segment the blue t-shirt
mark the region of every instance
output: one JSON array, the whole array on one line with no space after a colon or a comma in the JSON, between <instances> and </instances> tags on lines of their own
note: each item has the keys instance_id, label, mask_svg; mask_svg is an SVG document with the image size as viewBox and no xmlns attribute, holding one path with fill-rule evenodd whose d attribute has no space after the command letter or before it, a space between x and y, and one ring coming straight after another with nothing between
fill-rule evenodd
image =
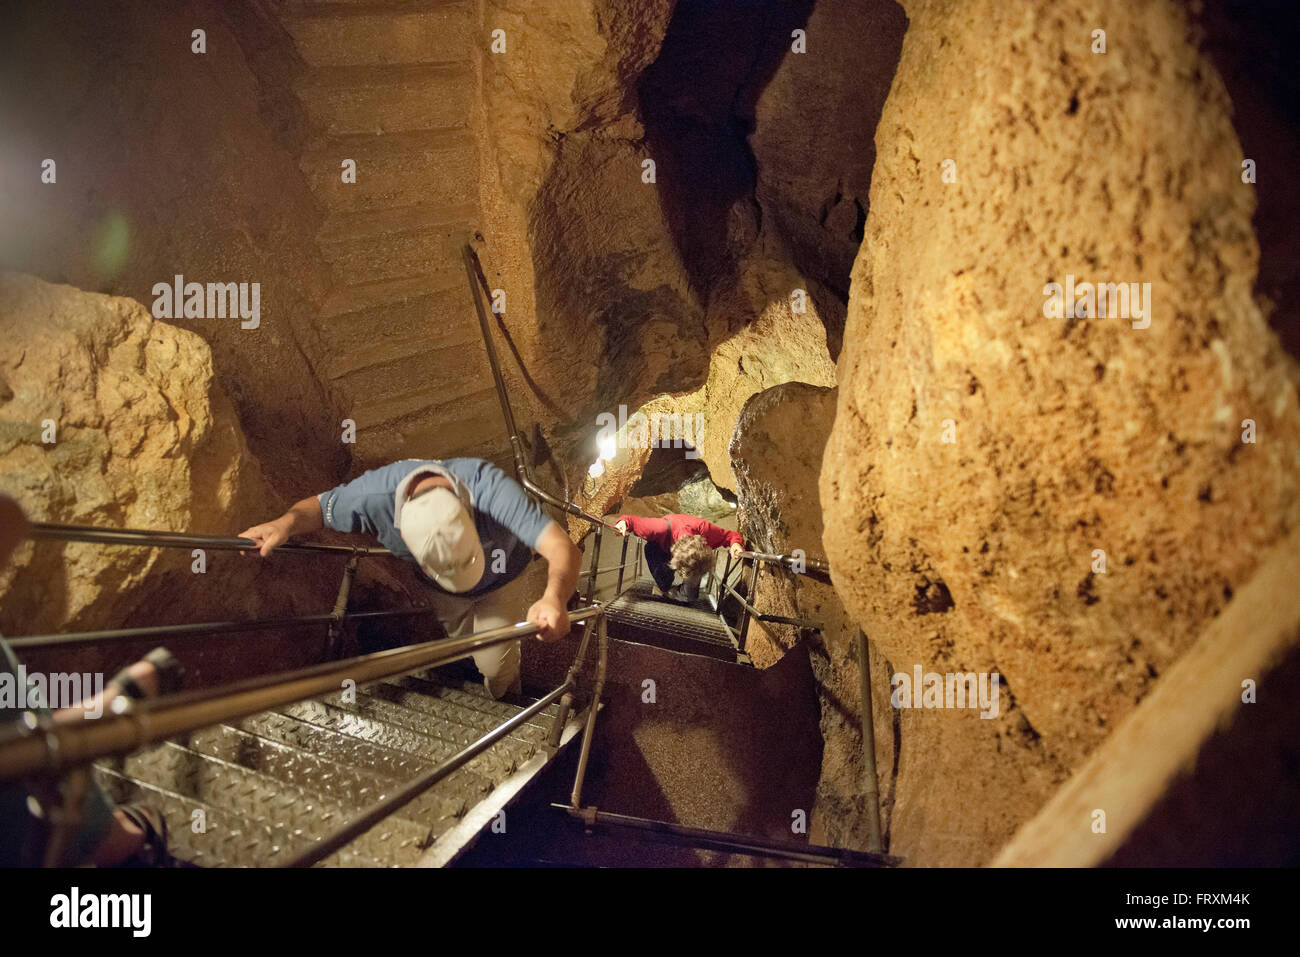
<instances>
[{"instance_id":1,"label":"blue t-shirt","mask_svg":"<svg viewBox=\"0 0 1300 957\"><path fill-rule=\"evenodd\" d=\"M456 493L473 515L485 558L484 575L477 585L463 594L471 596L486 593L504 585L522 573L530 561L538 540L552 521L516 481L490 462L472 457L441 460L407 459L366 472L361 476L318 496L326 527L342 532L370 534L397 557L416 562L395 521L396 499L399 489L404 497L415 475L440 474L453 481ZM421 571L432 585L439 587Z\"/></svg>"}]
</instances>

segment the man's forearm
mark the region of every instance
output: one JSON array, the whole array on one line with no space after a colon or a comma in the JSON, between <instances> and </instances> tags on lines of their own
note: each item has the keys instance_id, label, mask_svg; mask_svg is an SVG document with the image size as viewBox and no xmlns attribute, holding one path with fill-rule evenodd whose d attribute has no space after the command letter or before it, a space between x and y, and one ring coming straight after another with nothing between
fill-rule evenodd
<instances>
[{"instance_id":1,"label":"man's forearm","mask_svg":"<svg viewBox=\"0 0 1300 957\"><path fill-rule=\"evenodd\" d=\"M290 537L319 530L324 527L323 515L318 498L313 496L295 503L279 520L284 524L286 534Z\"/></svg>"},{"instance_id":2,"label":"man's forearm","mask_svg":"<svg viewBox=\"0 0 1300 957\"><path fill-rule=\"evenodd\" d=\"M545 596L563 606L576 588L581 555L568 537L557 524L552 523L538 543L536 549L548 563L548 580Z\"/></svg>"},{"instance_id":3,"label":"man's forearm","mask_svg":"<svg viewBox=\"0 0 1300 957\"><path fill-rule=\"evenodd\" d=\"M571 567L557 567L554 563L550 563L548 571L548 582L545 594L563 606L576 589L578 576L576 562Z\"/></svg>"}]
</instances>

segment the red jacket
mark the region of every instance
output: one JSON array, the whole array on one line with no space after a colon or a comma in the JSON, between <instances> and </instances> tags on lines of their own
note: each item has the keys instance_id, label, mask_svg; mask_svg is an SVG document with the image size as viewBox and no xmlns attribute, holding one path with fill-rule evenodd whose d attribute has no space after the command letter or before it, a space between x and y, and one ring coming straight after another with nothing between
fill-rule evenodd
<instances>
[{"instance_id":1,"label":"red jacket","mask_svg":"<svg viewBox=\"0 0 1300 957\"><path fill-rule=\"evenodd\" d=\"M651 518L621 514L616 521L626 521L630 532L658 546L669 552L673 543L691 535L702 535L711 548L716 548L743 543L743 538L738 532L725 530L697 516L673 513L660 518Z\"/></svg>"}]
</instances>

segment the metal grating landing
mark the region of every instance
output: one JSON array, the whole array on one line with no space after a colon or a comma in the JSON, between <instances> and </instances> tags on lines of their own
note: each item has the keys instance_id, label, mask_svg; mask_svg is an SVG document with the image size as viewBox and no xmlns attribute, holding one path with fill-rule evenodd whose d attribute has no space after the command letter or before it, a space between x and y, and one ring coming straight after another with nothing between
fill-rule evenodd
<instances>
[{"instance_id":1,"label":"metal grating landing","mask_svg":"<svg viewBox=\"0 0 1300 957\"><path fill-rule=\"evenodd\" d=\"M648 579L640 579L629 586L608 607L610 636L622 640L653 645L671 650L702 655L732 662L743 660L726 629L716 615L702 602L689 606L672 602L655 594L653 583Z\"/></svg>"}]
</instances>

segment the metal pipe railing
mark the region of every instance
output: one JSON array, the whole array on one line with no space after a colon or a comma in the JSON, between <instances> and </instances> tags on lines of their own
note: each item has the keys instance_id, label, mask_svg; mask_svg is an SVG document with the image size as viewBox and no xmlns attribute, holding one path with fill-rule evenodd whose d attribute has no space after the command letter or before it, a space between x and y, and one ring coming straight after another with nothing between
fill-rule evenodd
<instances>
[{"instance_id":1,"label":"metal pipe railing","mask_svg":"<svg viewBox=\"0 0 1300 957\"><path fill-rule=\"evenodd\" d=\"M399 609L347 612L337 618L333 612L289 617L222 622L218 621L149 626L68 633L59 633L16 637L5 640L11 647L18 649L160 637L188 637L200 634L217 634L276 629L378 618L430 614L436 610L430 606Z\"/></svg>"},{"instance_id":2,"label":"metal pipe railing","mask_svg":"<svg viewBox=\"0 0 1300 957\"><path fill-rule=\"evenodd\" d=\"M595 682L586 720L575 779L571 795L571 805L576 808L581 808L581 799L594 733L595 722L606 677L607 659L607 617L602 614L597 623L599 649Z\"/></svg>"},{"instance_id":3,"label":"metal pipe railing","mask_svg":"<svg viewBox=\"0 0 1300 957\"><path fill-rule=\"evenodd\" d=\"M553 748L558 748L564 727L573 703L573 691L576 687L577 674L585 661L588 647L595 623L595 619L588 619L584 627L583 635L566 679L566 683L570 681L574 682L569 691L562 696L549 736L548 743Z\"/></svg>"},{"instance_id":4,"label":"metal pipe railing","mask_svg":"<svg viewBox=\"0 0 1300 957\"><path fill-rule=\"evenodd\" d=\"M772 564L780 564L793 571L797 571L796 566L801 565L807 570L828 574L830 570L829 563L819 559L789 555L748 551L742 551L741 558Z\"/></svg>"},{"instance_id":5,"label":"metal pipe railing","mask_svg":"<svg viewBox=\"0 0 1300 957\"><path fill-rule=\"evenodd\" d=\"M749 610L753 607L748 602L744 602L745 607L738 631L738 646L741 651L746 649L747 636L751 618L754 613ZM752 599L755 595L760 565L760 561L754 560L752 564L747 594Z\"/></svg>"},{"instance_id":6,"label":"metal pipe railing","mask_svg":"<svg viewBox=\"0 0 1300 957\"><path fill-rule=\"evenodd\" d=\"M627 536L622 536L622 542L620 558L620 563L618 567L619 574L617 579L615 593L619 595L622 591L624 572L627 562L627 553L629 542Z\"/></svg>"},{"instance_id":7,"label":"metal pipe railing","mask_svg":"<svg viewBox=\"0 0 1300 957\"><path fill-rule=\"evenodd\" d=\"M623 563L625 564L605 566L596 570L595 574L599 575L624 568L628 563ZM587 569L579 572L579 579L588 578L592 573L591 569ZM621 586L616 590L621 592Z\"/></svg>"},{"instance_id":8,"label":"metal pipe railing","mask_svg":"<svg viewBox=\"0 0 1300 957\"><path fill-rule=\"evenodd\" d=\"M585 598L588 602L593 601L596 581L599 573L598 564L601 550L603 529L597 525L595 530L591 561L591 568L588 575Z\"/></svg>"},{"instance_id":9,"label":"metal pipe railing","mask_svg":"<svg viewBox=\"0 0 1300 957\"><path fill-rule=\"evenodd\" d=\"M336 600L327 629L326 643L328 656L333 657L337 654L341 639L342 627L345 621L351 589L359 563L358 555L348 558L336 597Z\"/></svg>"},{"instance_id":10,"label":"metal pipe railing","mask_svg":"<svg viewBox=\"0 0 1300 957\"><path fill-rule=\"evenodd\" d=\"M864 632L859 628L857 640L860 668L860 698L864 771L864 799L866 803L868 831L868 851L878 853L883 849L880 815L878 782L875 758L875 745L868 642Z\"/></svg>"},{"instance_id":11,"label":"metal pipe railing","mask_svg":"<svg viewBox=\"0 0 1300 957\"><path fill-rule=\"evenodd\" d=\"M72 541L124 546L248 551L260 549L256 543L246 538L205 536L157 530L125 529L111 529L99 527L50 523L33 523L29 531L30 537L38 539ZM379 547L348 546L317 543L287 542L276 547L276 551L330 553L354 556L391 555L387 549Z\"/></svg>"},{"instance_id":12,"label":"metal pipe railing","mask_svg":"<svg viewBox=\"0 0 1300 957\"><path fill-rule=\"evenodd\" d=\"M722 575L716 582L714 602L715 610L720 609L723 597L725 593L724 589L727 583L733 561L733 557L729 549L726 553L724 568Z\"/></svg>"},{"instance_id":13,"label":"metal pipe railing","mask_svg":"<svg viewBox=\"0 0 1300 957\"><path fill-rule=\"evenodd\" d=\"M781 842L727 832L711 831L670 822L653 820L574 806L552 804L553 809L560 810L590 826L607 826L642 831L656 839L693 848L705 848L731 853L781 859L806 863L866 867L893 867L900 863L900 859L886 855L817 845Z\"/></svg>"},{"instance_id":14,"label":"metal pipe railing","mask_svg":"<svg viewBox=\"0 0 1300 957\"><path fill-rule=\"evenodd\" d=\"M362 684L457 660L477 650L537 633L537 625L521 622L461 638L438 640L317 665L291 672L257 677L222 687L188 692L135 704L126 712L92 720L35 728L16 722L0 729L0 780L12 780L35 772L54 770L132 751L185 733L339 690L343 678ZM576 609L569 617L573 624L604 613L601 606Z\"/></svg>"},{"instance_id":15,"label":"metal pipe railing","mask_svg":"<svg viewBox=\"0 0 1300 957\"><path fill-rule=\"evenodd\" d=\"M526 490L536 495L549 504L569 514L599 526L614 527L599 517L586 512L577 506L548 492L534 482L510 404L482 298L482 293L476 278L477 257L470 245L466 243L463 247L463 256L472 297L503 417L507 430L517 478Z\"/></svg>"}]
</instances>

